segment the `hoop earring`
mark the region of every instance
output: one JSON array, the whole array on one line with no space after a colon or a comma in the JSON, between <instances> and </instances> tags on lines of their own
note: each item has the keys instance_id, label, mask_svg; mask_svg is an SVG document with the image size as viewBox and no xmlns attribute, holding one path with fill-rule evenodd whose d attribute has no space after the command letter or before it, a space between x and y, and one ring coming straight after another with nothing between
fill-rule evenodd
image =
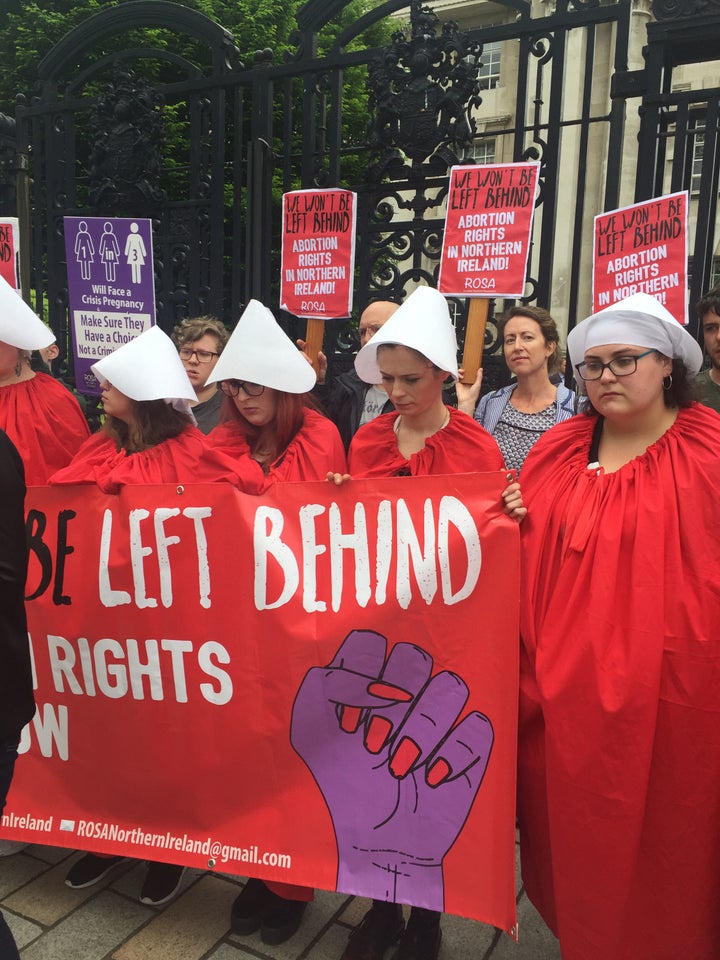
<instances>
[{"instance_id":1,"label":"hoop earring","mask_svg":"<svg viewBox=\"0 0 720 960\"><path fill-rule=\"evenodd\" d=\"M662 381L664 390L667 391L671 390L673 380L671 375L667 375Z\"/></svg>"}]
</instances>

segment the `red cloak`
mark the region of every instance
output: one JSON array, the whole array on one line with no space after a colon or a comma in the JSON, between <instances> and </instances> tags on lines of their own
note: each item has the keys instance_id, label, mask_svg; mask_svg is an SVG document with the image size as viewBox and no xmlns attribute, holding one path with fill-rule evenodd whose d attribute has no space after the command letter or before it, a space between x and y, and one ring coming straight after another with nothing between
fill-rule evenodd
<instances>
[{"instance_id":1,"label":"red cloak","mask_svg":"<svg viewBox=\"0 0 720 960\"><path fill-rule=\"evenodd\" d=\"M0 387L0 425L15 445L24 463L26 485L45 485L52 474L69 463L90 434L90 428L77 400L67 388L51 376L37 372L32 379Z\"/></svg>"},{"instance_id":2,"label":"red cloak","mask_svg":"<svg viewBox=\"0 0 720 960\"><path fill-rule=\"evenodd\" d=\"M205 437L196 427L189 426L181 434L145 450L129 454L124 450L117 450L114 441L102 431L95 434L86 441L70 465L54 474L50 479L51 484L95 483L104 493L116 493L122 485L143 484L211 482L222 480L235 482L236 477L225 465L216 463L212 453L208 454Z\"/></svg>"},{"instance_id":3,"label":"red cloak","mask_svg":"<svg viewBox=\"0 0 720 960\"><path fill-rule=\"evenodd\" d=\"M503 458L495 439L471 417L448 406L450 418L446 426L428 438L423 448L408 459L399 451L394 426L399 415L396 411L382 415L360 428L352 440L349 452L349 469L351 475L360 478L402 475L421 476L476 472L486 472L505 469Z\"/></svg>"},{"instance_id":4,"label":"red cloak","mask_svg":"<svg viewBox=\"0 0 720 960\"><path fill-rule=\"evenodd\" d=\"M248 442L233 419L223 422L207 435L207 441L215 453L227 459L228 464L239 474L239 487L250 494L262 493L275 483L325 480L328 472L344 473L346 469L346 455L338 430L330 420L314 410L305 407L303 424L291 441L285 451L271 466L266 476L258 462L252 459Z\"/></svg>"},{"instance_id":5,"label":"red cloak","mask_svg":"<svg viewBox=\"0 0 720 960\"><path fill-rule=\"evenodd\" d=\"M528 515L522 527L523 586L519 752L519 806L522 871L528 896L560 939L563 960L717 960L720 956L720 522L716 505L719 468L720 415L697 404L681 411L674 425L642 455L611 474L587 466L595 417L580 415L551 429L536 443L523 468L522 487Z\"/></svg>"}]
</instances>

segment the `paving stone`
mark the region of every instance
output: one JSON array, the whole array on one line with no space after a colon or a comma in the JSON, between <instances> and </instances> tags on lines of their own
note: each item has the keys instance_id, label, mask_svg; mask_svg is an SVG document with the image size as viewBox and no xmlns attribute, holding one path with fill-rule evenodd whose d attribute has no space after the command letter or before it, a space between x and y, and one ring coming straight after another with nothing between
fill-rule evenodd
<instances>
[{"instance_id":1,"label":"paving stone","mask_svg":"<svg viewBox=\"0 0 720 960\"><path fill-rule=\"evenodd\" d=\"M115 960L191 960L199 960L208 953L229 930L230 907L237 894L237 887L233 884L206 874L159 913L138 933L126 942L112 955Z\"/></svg>"},{"instance_id":2,"label":"paving stone","mask_svg":"<svg viewBox=\"0 0 720 960\"><path fill-rule=\"evenodd\" d=\"M368 898L358 897L354 897L348 901L339 918L342 922L347 924L352 928L358 925L372 904L372 900Z\"/></svg>"},{"instance_id":3,"label":"paving stone","mask_svg":"<svg viewBox=\"0 0 720 960\"><path fill-rule=\"evenodd\" d=\"M57 847L38 844L31 844L26 848L25 853L33 856L46 863L55 864L67 859L69 864L69 858L76 852L74 848Z\"/></svg>"},{"instance_id":4,"label":"paving stone","mask_svg":"<svg viewBox=\"0 0 720 960\"><path fill-rule=\"evenodd\" d=\"M42 863L33 857L27 856L24 852L8 857L0 858L0 899L4 898L27 883L42 872L47 869L47 864Z\"/></svg>"},{"instance_id":5,"label":"paving stone","mask_svg":"<svg viewBox=\"0 0 720 960\"><path fill-rule=\"evenodd\" d=\"M103 891L93 899L36 940L23 951L23 960L104 960L117 943L124 940L145 923L152 914L152 909L108 891Z\"/></svg>"},{"instance_id":6,"label":"paving stone","mask_svg":"<svg viewBox=\"0 0 720 960\"><path fill-rule=\"evenodd\" d=\"M255 954L250 954L246 952L239 947L229 944L221 944L218 948L209 954L207 960L248 960L248 958L252 958L256 960Z\"/></svg>"},{"instance_id":7,"label":"paving stone","mask_svg":"<svg viewBox=\"0 0 720 960\"><path fill-rule=\"evenodd\" d=\"M21 949L43 934L44 930L40 925L33 923L4 909L3 914L13 935L19 949Z\"/></svg>"},{"instance_id":8,"label":"paving stone","mask_svg":"<svg viewBox=\"0 0 720 960\"><path fill-rule=\"evenodd\" d=\"M489 951L498 935L497 929L490 925L467 919L449 915L444 915L442 922L442 929L443 933L440 954L441 958L456 958L465 957L482 958Z\"/></svg>"},{"instance_id":9,"label":"paving stone","mask_svg":"<svg viewBox=\"0 0 720 960\"><path fill-rule=\"evenodd\" d=\"M503 935L491 955L492 960L560 960L560 951L558 942L528 899L523 893L518 905L519 940L517 944L507 935Z\"/></svg>"},{"instance_id":10,"label":"paving stone","mask_svg":"<svg viewBox=\"0 0 720 960\"><path fill-rule=\"evenodd\" d=\"M48 926L53 925L108 886L113 877L113 871L101 881L93 886L78 890L66 887L65 878L70 862L63 861L44 872L3 901L9 909L31 919ZM53 960L64 960L61 954ZM124 864L114 869L126 869Z\"/></svg>"}]
</instances>

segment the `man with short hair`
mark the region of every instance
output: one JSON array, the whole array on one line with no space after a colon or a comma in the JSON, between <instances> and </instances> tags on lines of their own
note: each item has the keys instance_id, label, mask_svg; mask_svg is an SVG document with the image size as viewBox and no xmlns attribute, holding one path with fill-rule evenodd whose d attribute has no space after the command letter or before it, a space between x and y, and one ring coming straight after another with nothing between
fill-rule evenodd
<instances>
[{"instance_id":1,"label":"man with short hair","mask_svg":"<svg viewBox=\"0 0 720 960\"><path fill-rule=\"evenodd\" d=\"M211 316L201 316L185 320L173 329L172 338L178 348L179 354L197 397L197 403L192 404L192 412L197 422L198 428L207 435L219 422L223 394L216 383L206 384L228 340L228 331L220 321Z\"/></svg>"},{"instance_id":2,"label":"man with short hair","mask_svg":"<svg viewBox=\"0 0 720 960\"><path fill-rule=\"evenodd\" d=\"M720 285L715 285L697 304L696 308L702 325L705 349L710 361L710 367L698 374L693 383L696 399L701 403L720 413Z\"/></svg>"},{"instance_id":3,"label":"man with short hair","mask_svg":"<svg viewBox=\"0 0 720 960\"><path fill-rule=\"evenodd\" d=\"M27 551L24 516L25 483L23 463L16 449L4 432L0 429L0 501L2 508L0 519L0 815L3 810L13 773L22 728L31 720L35 710L24 598L24 592L27 570ZM0 912L0 957L4 960L20 960L11 930Z\"/></svg>"},{"instance_id":4,"label":"man with short hair","mask_svg":"<svg viewBox=\"0 0 720 960\"><path fill-rule=\"evenodd\" d=\"M337 426L346 449L359 427L369 422L382 413L391 412L394 407L382 386L368 384L361 380L354 367L337 377L330 385L326 385L324 380L327 364L324 355L320 354L320 375L315 392L329 417ZM399 305L390 301L373 301L363 311L360 318L358 330L361 348L371 339L397 309Z\"/></svg>"}]
</instances>

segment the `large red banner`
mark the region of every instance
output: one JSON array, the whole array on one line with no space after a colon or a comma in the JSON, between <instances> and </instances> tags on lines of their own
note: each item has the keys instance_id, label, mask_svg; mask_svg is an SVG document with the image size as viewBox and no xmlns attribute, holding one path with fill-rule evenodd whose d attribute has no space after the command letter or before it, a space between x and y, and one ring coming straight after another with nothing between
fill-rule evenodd
<instances>
[{"instance_id":1,"label":"large red banner","mask_svg":"<svg viewBox=\"0 0 720 960\"><path fill-rule=\"evenodd\" d=\"M283 485L260 499L221 485L131 487L114 498L91 488L33 488L27 494L31 551L27 606L36 680L37 714L27 729L3 821L4 835L45 843L168 861L411 903L474 917L510 931L515 922L514 815L518 624L518 530L500 508L504 473L430 478Z\"/></svg>"},{"instance_id":2,"label":"large red banner","mask_svg":"<svg viewBox=\"0 0 720 960\"><path fill-rule=\"evenodd\" d=\"M524 291L533 215L539 172L539 163L529 162L491 165L464 165L451 168L438 288L446 296L520 297Z\"/></svg>"},{"instance_id":3,"label":"large red banner","mask_svg":"<svg viewBox=\"0 0 720 960\"><path fill-rule=\"evenodd\" d=\"M637 293L647 293L660 301L679 322L687 324L687 272L688 192L682 191L597 215L594 222L593 310L597 311Z\"/></svg>"}]
</instances>

